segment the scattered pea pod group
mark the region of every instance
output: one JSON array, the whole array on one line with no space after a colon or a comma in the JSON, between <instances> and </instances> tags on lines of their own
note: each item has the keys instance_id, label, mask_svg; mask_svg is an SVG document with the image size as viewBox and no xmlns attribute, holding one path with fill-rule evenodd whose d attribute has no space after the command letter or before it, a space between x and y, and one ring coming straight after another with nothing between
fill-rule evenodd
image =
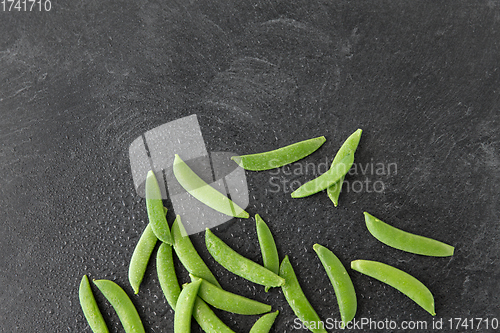
<instances>
[{"instance_id":1,"label":"scattered pea pod group","mask_svg":"<svg viewBox=\"0 0 500 333\"><path fill-rule=\"evenodd\" d=\"M154 174L151 170L146 177L146 204L149 221L134 250L129 267L129 282L136 295L143 278L150 258L158 241L161 243L157 251L156 264L159 282L168 304L174 311L174 333L189 333L191 329L191 318L195 319L206 333L235 333L216 316L209 305L221 310L243 315L263 315L251 328L250 333L265 333L269 332L279 312L271 312L271 306L224 290L193 246L178 214L170 229L166 217L167 209L163 207L160 190ZM276 244L269 228L262 218L256 213L255 218L257 234L263 260L261 265L237 253L207 228L205 234L206 248L215 260L229 271L249 281L265 286L266 293L271 287L280 287L292 310L308 329L314 333L325 333L324 324L304 294L287 255L280 264ZM447 244L395 228L364 212L367 230L377 239L388 246L408 252L423 255L441 257L453 255L454 248ZM330 200L337 206L343 180L354 161L354 155L363 132L359 129L346 140L337 153L328 171L303 185L292 193L293 198L305 197L326 189ZM432 315L435 315L433 295L426 286L412 276L394 267L375 261L357 260L350 263L352 269L386 283L405 294ZM316 243L313 247L330 280L336 295L342 326L353 320L357 309L357 299L353 284L346 269L333 252ZM176 154L173 168L175 176L183 188L194 197L215 210L234 217L249 218L248 213L203 181ZM289 164L305 157L318 149L325 141L325 137L318 137L265 153L231 157L235 162L245 169L255 171L267 170ZM114 282L107 280L93 280L95 284L114 308L126 332L145 332L136 309L125 291ZM80 283L79 296L82 310L93 332L106 333L108 329L94 298L88 278L85 274ZM178 281L173 262L172 248L192 279L181 288Z\"/></svg>"}]
</instances>

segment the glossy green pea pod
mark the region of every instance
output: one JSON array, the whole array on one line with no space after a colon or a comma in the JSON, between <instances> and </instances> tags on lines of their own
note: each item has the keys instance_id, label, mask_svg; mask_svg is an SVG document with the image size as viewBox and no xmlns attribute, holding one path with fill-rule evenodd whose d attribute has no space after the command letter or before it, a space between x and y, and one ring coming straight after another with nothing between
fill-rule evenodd
<instances>
[{"instance_id":1,"label":"glossy green pea pod","mask_svg":"<svg viewBox=\"0 0 500 333\"><path fill-rule=\"evenodd\" d=\"M336 183L347 174L352 165L354 161L354 154L352 151L348 154L326 172L314 179L304 184L297 189L291 193L292 198L300 198L312 195L326 189Z\"/></svg>"},{"instance_id":2,"label":"glossy green pea pod","mask_svg":"<svg viewBox=\"0 0 500 333\"><path fill-rule=\"evenodd\" d=\"M256 315L268 312L271 310L271 306L233 293L224 290L204 280L192 275L190 275L192 281L196 281L201 280L200 288L197 295L202 298L206 302L216 308L225 311L237 314L246 315Z\"/></svg>"},{"instance_id":3,"label":"glossy green pea pod","mask_svg":"<svg viewBox=\"0 0 500 333\"><path fill-rule=\"evenodd\" d=\"M174 333L187 333L191 332L191 320L195 302L197 297L197 294L202 280L198 280L187 284L183 289L180 294L176 305L176 309L174 319Z\"/></svg>"},{"instance_id":4,"label":"glossy green pea pod","mask_svg":"<svg viewBox=\"0 0 500 333\"><path fill-rule=\"evenodd\" d=\"M173 247L179 259L188 272L205 280L219 287L220 285L208 267L195 249L189 237L186 233L182 224L180 216L178 215L173 224L171 232L172 232L174 242Z\"/></svg>"},{"instance_id":5,"label":"glossy green pea pod","mask_svg":"<svg viewBox=\"0 0 500 333\"><path fill-rule=\"evenodd\" d=\"M264 221L259 214L255 215L257 233L262 256L263 258L264 267L276 274L279 274L279 258L276 245L272 234L266 223ZM265 289L266 292L271 288L266 286Z\"/></svg>"},{"instance_id":6,"label":"glossy green pea pod","mask_svg":"<svg viewBox=\"0 0 500 333\"><path fill-rule=\"evenodd\" d=\"M193 312L193 316L205 333L236 333L229 328L226 324L219 319L208 305L199 297L197 297L194 306Z\"/></svg>"},{"instance_id":7,"label":"glossy green pea pod","mask_svg":"<svg viewBox=\"0 0 500 333\"><path fill-rule=\"evenodd\" d=\"M252 282L266 286L275 287L281 286L286 282L283 278L274 273L262 266L239 254L231 248L216 236L208 229L206 229L205 238L208 251L216 261L229 271Z\"/></svg>"},{"instance_id":8,"label":"glossy green pea pod","mask_svg":"<svg viewBox=\"0 0 500 333\"><path fill-rule=\"evenodd\" d=\"M174 159L173 170L175 176L180 185L191 195L199 201L217 211L226 215L242 218L248 218L249 214L231 200L201 179L196 173L192 171L186 163L176 154Z\"/></svg>"},{"instance_id":9,"label":"glossy green pea pod","mask_svg":"<svg viewBox=\"0 0 500 333\"><path fill-rule=\"evenodd\" d=\"M149 171L147 175L145 186L145 192L147 212L149 221L153 231L158 239L168 244L172 245L173 243L168 222L167 224L165 209L163 205L161 193L156 177L153 171Z\"/></svg>"},{"instance_id":10,"label":"glossy green pea pod","mask_svg":"<svg viewBox=\"0 0 500 333\"><path fill-rule=\"evenodd\" d=\"M151 224L148 224L142 234L134 250L129 266L129 281L136 295L139 291L139 287L143 279L150 257L153 251L157 241L157 238L152 229Z\"/></svg>"},{"instance_id":11,"label":"glossy green pea pod","mask_svg":"<svg viewBox=\"0 0 500 333\"><path fill-rule=\"evenodd\" d=\"M160 286L169 304L173 310L175 310L177 301L181 291L176 274L174 265L173 261L172 250L172 246L171 246L163 242L158 249L156 261L157 271Z\"/></svg>"},{"instance_id":12,"label":"glossy green pea pod","mask_svg":"<svg viewBox=\"0 0 500 333\"><path fill-rule=\"evenodd\" d=\"M332 167L349 154L355 152L359 144L360 138L363 130L359 129L352 134L348 137L339 150L334 158L333 163L332 161L331 167ZM338 204L338 200L342 187L345 176L342 176L335 184L327 188L327 192L328 196L337 208Z\"/></svg>"},{"instance_id":13,"label":"glossy green pea pod","mask_svg":"<svg viewBox=\"0 0 500 333\"><path fill-rule=\"evenodd\" d=\"M334 289L338 304L342 322L342 327L343 327L354 318L357 308L357 300L355 290L352 282L345 268L338 258L331 251L322 245L316 244L312 247L317 254L327 274Z\"/></svg>"},{"instance_id":14,"label":"glossy green pea pod","mask_svg":"<svg viewBox=\"0 0 500 333\"><path fill-rule=\"evenodd\" d=\"M92 291L90 285L87 275L83 275L79 288L79 300L85 317L90 327L94 333L109 333L107 326L97 304Z\"/></svg>"},{"instance_id":15,"label":"glossy green pea pod","mask_svg":"<svg viewBox=\"0 0 500 333\"><path fill-rule=\"evenodd\" d=\"M252 171L258 171L274 169L297 161L311 154L324 144L327 139L323 136L299 142L274 150L262 153L231 157L238 165L244 169Z\"/></svg>"},{"instance_id":16,"label":"glossy green pea pod","mask_svg":"<svg viewBox=\"0 0 500 333\"><path fill-rule=\"evenodd\" d=\"M114 308L121 322L126 333L144 333L145 331L142 322L134 305L128 296L122 288L112 281L108 280L94 280L94 283Z\"/></svg>"},{"instance_id":17,"label":"glossy green pea pod","mask_svg":"<svg viewBox=\"0 0 500 333\"><path fill-rule=\"evenodd\" d=\"M433 295L426 286L414 277L407 273L389 265L375 261L365 260L357 260L351 262L351 268L359 272L374 278L389 285L403 293L419 305L433 316L436 316Z\"/></svg>"},{"instance_id":18,"label":"glossy green pea pod","mask_svg":"<svg viewBox=\"0 0 500 333\"><path fill-rule=\"evenodd\" d=\"M286 282L281 288L286 299L295 314L309 330L315 333L327 333L324 327L324 323L320 318L304 294L295 274L292 266L287 256L285 256L280 267L280 276L284 278Z\"/></svg>"},{"instance_id":19,"label":"glossy green pea pod","mask_svg":"<svg viewBox=\"0 0 500 333\"><path fill-rule=\"evenodd\" d=\"M394 248L408 252L428 256L442 257L451 256L454 254L454 247L439 241L429 238L407 232L394 227L380 220L367 212L364 212L366 226L371 234L380 241L385 244Z\"/></svg>"},{"instance_id":20,"label":"glossy green pea pod","mask_svg":"<svg viewBox=\"0 0 500 333\"><path fill-rule=\"evenodd\" d=\"M268 333L270 330L275 321L275 320L279 313L279 311L274 311L276 312L269 313L265 315L258 319L254 325L252 327L249 333Z\"/></svg>"}]
</instances>

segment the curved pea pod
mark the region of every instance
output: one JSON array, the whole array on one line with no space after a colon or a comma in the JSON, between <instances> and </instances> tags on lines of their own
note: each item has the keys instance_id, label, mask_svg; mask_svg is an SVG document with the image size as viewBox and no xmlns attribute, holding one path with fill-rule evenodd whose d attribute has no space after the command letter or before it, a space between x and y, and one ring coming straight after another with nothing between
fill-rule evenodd
<instances>
[{"instance_id":1,"label":"curved pea pod","mask_svg":"<svg viewBox=\"0 0 500 333\"><path fill-rule=\"evenodd\" d=\"M333 163L332 161L331 167L338 163L339 161L350 153L354 153L358 146L361 136L363 130L359 129L352 134L348 137L339 150L334 158ZM334 204L336 208L338 204L338 199L340 194L344 179L345 175L344 175L333 185L327 188L327 192L328 196Z\"/></svg>"},{"instance_id":2,"label":"curved pea pod","mask_svg":"<svg viewBox=\"0 0 500 333\"><path fill-rule=\"evenodd\" d=\"M370 233L377 239L383 243L394 248L408 252L422 255L440 257L452 256L454 253L454 247L439 241L429 238L407 232L391 226L368 213L364 212L366 225Z\"/></svg>"},{"instance_id":3,"label":"curved pea pod","mask_svg":"<svg viewBox=\"0 0 500 333\"><path fill-rule=\"evenodd\" d=\"M193 312L193 316L205 333L236 333L229 328L226 324L219 319L208 305L198 296L195 301Z\"/></svg>"},{"instance_id":4,"label":"curved pea pod","mask_svg":"<svg viewBox=\"0 0 500 333\"><path fill-rule=\"evenodd\" d=\"M205 237L207 249L215 260L229 271L252 282L266 286L275 287L282 286L286 281L281 277L262 266L242 256L232 249L215 235L208 229L206 229Z\"/></svg>"},{"instance_id":5,"label":"curved pea pod","mask_svg":"<svg viewBox=\"0 0 500 333\"><path fill-rule=\"evenodd\" d=\"M324 144L327 139L323 136L306 140L299 142L274 150L262 153L238 156L231 157L238 165L244 169L252 171L259 171L277 168L297 161L311 154Z\"/></svg>"},{"instance_id":6,"label":"curved pea pod","mask_svg":"<svg viewBox=\"0 0 500 333\"><path fill-rule=\"evenodd\" d=\"M178 214L172 226L172 233L174 242L173 247L179 259L188 272L194 275L204 279L217 286L220 287L220 285L212 273L194 247L189 237L186 233L182 224L180 216Z\"/></svg>"},{"instance_id":7,"label":"curved pea pod","mask_svg":"<svg viewBox=\"0 0 500 333\"><path fill-rule=\"evenodd\" d=\"M236 294L224 290L204 280L190 274L192 282L200 280L201 282L200 288L197 295L202 298L206 302L216 308L225 311L238 314L247 315L256 315L268 312L271 310L271 306Z\"/></svg>"},{"instance_id":8,"label":"curved pea pod","mask_svg":"<svg viewBox=\"0 0 500 333\"><path fill-rule=\"evenodd\" d=\"M252 327L249 333L268 333L270 330L275 321L275 320L279 313L279 311L274 311L276 312L269 313L265 315L258 319Z\"/></svg>"},{"instance_id":9,"label":"curved pea pod","mask_svg":"<svg viewBox=\"0 0 500 333\"><path fill-rule=\"evenodd\" d=\"M284 278L286 282L281 288L286 299L295 314L309 330L315 333L327 333L324 327L324 323L320 318L304 294L295 274L292 266L287 256L285 256L280 267L280 276Z\"/></svg>"},{"instance_id":10,"label":"curved pea pod","mask_svg":"<svg viewBox=\"0 0 500 333\"><path fill-rule=\"evenodd\" d=\"M158 249L156 261L157 271L160 286L169 304L174 311L176 308L177 301L181 291L176 274L174 265L173 261L172 250L172 246L165 243L162 243Z\"/></svg>"},{"instance_id":11,"label":"curved pea pod","mask_svg":"<svg viewBox=\"0 0 500 333\"><path fill-rule=\"evenodd\" d=\"M139 291L139 287L143 279L151 254L153 251L157 241L157 237L152 230L151 224L148 224L142 234L134 250L129 266L129 281L136 295Z\"/></svg>"},{"instance_id":12,"label":"curved pea pod","mask_svg":"<svg viewBox=\"0 0 500 333\"><path fill-rule=\"evenodd\" d=\"M160 189L155 175L153 171L149 171L147 175L145 186L145 192L147 212L149 221L153 231L157 237L160 240L171 245L173 244L169 226L166 219L166 213L163 204Z\"/></svg>"},{"instance_id":13,"label":"curved pea pod","mask_svg":"<svg viewBox=\"0 0 500 333\"><path fill-rule=\"evenodd\" d=\"M351 262L351 268L359 272L374 278L391 286L403 293L419 305L433 316L435 315L434 299L432 294L426 286L414 277L407 273L389 265L375 261L365 260L357 260Z\"/></svg>"},{"instance_id":14,"label":"curved pea pod","mask_svg":"<svg viewBox=\"0 0 500 333\"><path fill-rule=\"evenodd\" d=\"M187 333L191 332L191 319L197 295L201 282L202 281L198 280L187 284L183 289L180 294L176 305L176 309L174 319L174 333Z\"/></svg>"},{"instance_id":15,"label":"curved pea pod","mask_svg":"<svg viewBox=\"0 0 500 333\"><path fill-rule=\"evenodd\" d=\"M318 244L316 244L312 247L317 254L330 280L336 295L343 327L354 318L357 308L357 302L355 290L352 282L345 268L337 257L330 250L323 246Z\"/></svg>"},{"instance_id":16,"label":"curved pea pod","mask_svg":"<svg viewBox=\"0 0 500 333\"><path fill-rule=\"evenodd\" d=\"M260 247L263 259L264 267L276 274L279 274L279 258L276 245L274 239L270 230L267 225L258 213L255 216L257 233ZM266 292L270 289L266 286L265 290Z\"/></svg>"},{"instance_id":17,"label":"curved pea pod","mask_svg":"<svg viewBox=\"0 0 500 333\"><path fill-rule=\"evenodd\" d=\"M249 214L231 200L205 182L194 172L189 167L176 153L174 161L173 168L174 175L179 183L188 193L201 202L215 210L226 215L242 218L248 218Z\"/></svg>"},{"instance_id":18,"label":"curved pea pod","mask_svg":"<svg viewBox=\"0 0 500 333\"><path fill-rule=\"evenodd\" d=\"M354 161L354 155L352 151L348 154L326 172L314 179L304 184L297 189L291 193L292 198L300 198L312 195L316 193L326 189L336 183L347 174L352 165Z\"/></svg>"},{"instance_id":19,"label":"curved pea pod","mask_svg":"<svg viewBox=\"0 0 500 333\"><path fill-rule=\"evenodd\" d=\"M94 333L109 333L107 326L97 304L92 291L90 285L87 275L83 275L79 288L79 296L80 304L82 308L84 315L90 327Z\"/></svg>"},{"instance_id":20,"label":"curved pea pod","mask_svg":"<svg viewBox=\"0 0 500 333\"><path fill-rule=\"evenodd\" d=\"M126 333L144 333L145 331L141 320L135 307L130 299L123 289L115 283L109 280L94 280L94 283L114 308L121 322Z\"/></svg>"}]
</instances>

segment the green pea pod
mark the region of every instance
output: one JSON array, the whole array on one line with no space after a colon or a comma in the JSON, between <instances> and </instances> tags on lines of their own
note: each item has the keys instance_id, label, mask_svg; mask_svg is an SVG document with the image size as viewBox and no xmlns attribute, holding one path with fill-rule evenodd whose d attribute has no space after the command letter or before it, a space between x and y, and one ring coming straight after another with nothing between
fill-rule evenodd
<instances>
[{"instance_id":1,"label":"green pea pod","mask_svg":"<svg viewBox=\"0 0 500 333\"><path fill-rule=\"evenodd\" d=\"M276 245L274 239L270 230L267 225L261 217L257 213L255 216L257 233L260 247L263 259L264 267L276 274L279 274L279 258ZM265 289L266 293L269 289L267 285Z\"/></svg>"},{"instance_id":2,"label":"green pea pod","mask_svg":"<svg viewBox=\"0 0 500 333\"><path fill-rule=\"evenodd\" d=\"M153 171L149 171L147 175L145 186L146 208L147 206L148 219L157 238L166 243L172 245L173 243L168 223L167 224L165 209L163 205L161 193L157 180Z\"/></svg>"},{"instance_id":3,"label":"green pea pod","mask_svg":"<svg viewBox=\"0 0 500 333\"><path fill-rule=\"evenodd\" d=\"M153 251L157 241L157 238L153 231L152 232L151 224L148 224L142 234L134 250L129 266L129 281L136 295L139 291L139 287L143 279L151 254Z\"/></svg>"},{"instance_id":4,"label":"green pea pod","mask_svg":"<svg viewBox=\"0 0 500 333\"><path fill-rule=\"evenodd\" d=\"M231 200L221 193L209 185L190 169L188 165L176 154L174 160L173 171L176 178L180 185L190 194L198 200L206 205L219 212L227 215L242 218L248 218L249 214Z\"/></svg>"},{"instance_id":5,"label":"green pea pod","mask_svg":"<svg viewBox=\"0 0 500 333\"><path fill-rule=\"evenodd\" d=\"M252 327L249 333L268 333L274 323L276 318L279 313L279 311L275 311L275 312L264 315L256 321L254 325Z\"/></svg>"},{"instance_id":6,"label":"green pea pod","mask_svg":"<svg viewBox=\"0 0 500 333\"><path fill-rule=\"evenodd\" d=\"M324 144L326 140L324 136L319 137L299 142L271 151L255 154L231 157L239 166L247 170L258 171L267 170L277 168L297 161L311 154Z\"/></svg>"},{"instance_id":7,"label":"green pea pod","mask_svg":"<svg viewBox=\"0 0 500 333\"><path fill-rule=\"evenodd\" d=\"M286 299L296 316L303 322L304 326L314 333L327 333L324 327L324 323L320 318L304 294L298 281L292 266L287 255L285 256L280 267L280 276L284 278L286 282L281 288Z\"/></svg>"},{"instance_id":8,"label":"green pea pod","mask_svg":"<svg viewBox=\"0 0 500 333\"><path fill-rule=\"evenodd\" d=\"M179 259L188 272L205 280L219 287L220 285L213 274L199 255L186 233L182 224L180 216L178 215L172 226L172 233L174 241L174 249Z\"/></svg>"},{"instance_id":9,"label":"green pea pod","mask_svg":"<svg viewBox=\"0 0 500 333\"><path fill-rule=\"evenodd\" d=\"M252 282L266 286L276 287L284 284L286 280L262 266L242 256L232 249L215 235L208 229L206 229L205 238L208 251L216 261L229 271Z\"/></svg>"},{"instance_id":10,"label":"green pea pod","mask_svg":"<svg viewBox=\"0 0 500 333\"><path fill-rule=\"evenodd\" d=\"M336 295L343 327L354 318L357 308L357 302L355 290L352 282L345 268L337 257L330 250L323 246L318 244L316 244L312 247L317 254L328 276L335 291L335 295Z\"/></svg>"},{"instance_id":11,"label":"green pea pod","mask_svg":"<svg viewBox=\"0 0 500 333\"><path fill-rule=\"evenodd\" d=\"M218 318L212 310L200 297L196 297L196 300L194 305L193 316L205 333L236 333L230 329L227 325Z\"/></svg>"},{"instance_id":12,"label":"green pea pod","mask_svg":"<svg viewBox=\"0 0 500 333\"><path fill-rule=\"evenodd\" d=\"M180 294L176 305L176 309L174 319L174 333L189 333L191 330L191 319L195 302L197 295L201 282L200 280L194 282L188 283L183 289Z\"/></svg>"},{"instance_id":13,"label":"green pea pod","mask_svg":"<svg viewBox=\"0 0 500 333\"><path fill-rule=\"evenodd\" d=\"M331 168L351 152L355 152L358 146L361 136L363 130L359 129L352 134L348 137L339 150L336 155L332 163ZM334 204L336 208L338 204L338 199L340 194L344 179L345 175L340 178L340 180L333 185L327 188L327 193L329 197Z\"/></svg>"},{"instance_id":14,"label":"green pea pod","mask_svg":"<svg viewBox=\"0 0 500 333\"><path fill-rule=\"evenodd\" d=\"M94 280L94 283L114 308L121 322L126 333L144 333L145 331L143 325L136 309L129 297L122 288L115 283L109 280Z\"/></svg>"},{"instance_id":15,"label":"green pea pod","mask_svg":"<svg viewBox=\"0 0 500 333\"><path fill-rule=\"evenodd\" d=\"M433 316L435 316L434 299L432 294L427 287L414 277L407 273L396 268L383 263L367 260L357 260L351 262L351 268L359 272L374 278L391 286L400 291L414 301Z\"/></svg>"},{"instance_id":16,"label":"green pea pod","mask_svg":"<svg viewBox=\"0 0 500 333\"><path fill-rule=\"evenodd\" d=\"M90 285L87 275L83 275L79 288L79 296L80 304L82 308L84 315L90 327L94 333L109 333L107 326L97 304L92 291Z\"/></svg>"},{"instance_id":17,"label":"green pea pod","mask_svg":"<svg viewBox=\"0 0 500 333\"><path fill-rule=\"evenodd\" d=\"M422 255L440 257L452 256L454 253L454 247L439 241L429 238L407 232L391 226L368 213L364 212L366 225L370 233L376 238L383 243L394 248L408 252Z\"/></svg>"},{"instance_id":18,"label":"green pea pod","mask_svg":"<svg viewBox=\"0 0 500 333\"><path fill-rule=\"evenodd\" d=\"M244 315L256 315L268 312L271 310L271 306L224 290L204 280L190 274L192 281L196 281L201 280L200 288L197 295L202 298L206 302L216 308L224 311Z\"/></svg>"},{"instance_id":19,"label":"green pea pod","mask_svg":"<svg viewBox=\"0 0 500 333\"><path fill-rule=\"evenodd\" d=\"M291 194L292 198L299 198L306 197L326 189L339 181L348 172L352 165L354 161L354 155L352 151L348 154L326 172L314 179L304 184L297 189Z\"/></svg>"},{"instance_id":20,"label":"green pea pod","mask_svg":"<svg viewBox=\"0 0 500 333\"><path fill-rule=\"evenodd\" d=\"M160 285L163 292L169 304L173 310L175 310L177 302L179 296L181 291L176 274L174 265L173 260L172 251L172 247L166 243L162 243L159 248L157 254L157 272Z\"/></svg>"}]
</instances>

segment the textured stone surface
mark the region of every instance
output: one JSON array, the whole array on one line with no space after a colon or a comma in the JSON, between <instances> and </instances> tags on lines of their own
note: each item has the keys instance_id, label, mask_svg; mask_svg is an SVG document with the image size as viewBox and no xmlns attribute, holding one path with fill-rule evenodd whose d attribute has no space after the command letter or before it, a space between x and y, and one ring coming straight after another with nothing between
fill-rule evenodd
<instances>
[{"instance_id":1,"label":"textured stone surface","mask_svg":"<svg viewBox=\"0 0 500 333\"><path fill-rule=\"evenodd\" d=\"M289 255L303 289L322 318L339 318L334 292L311 246L317 242L333 250L345 265L356 259L380 260L411 273L429 287L436 299L437 318L500 318L500 209L498 205L500 188L500 5L495 1L418 2L408 1L172 1L101 2L97 1L54 1L50 13L0 13L0 205L2 213L0 252L0 326L2 332L90 332L78 303L78 286L82 275L115 280L133 295L127 279L128 262L146 222L145 203L135 192L127 154L130 143L147 130L196 112L209 152L228 151L244 154L264 151L324 134L328 139L324 146L308 158L279 171L247 172L251 214L260 213L274 233L281 257ZM318 166L330 162L344 139L359 127L364 130L356 158L356 171L349 175L337 209L324 193L302 199L290 199L290 187L313 178ZM358 317L376 320L426 320L431 324L432 318L409 299L387 286L350 270L358 295ZM454 258L426 258L389 248L368 235L361 212L368 211L390 224L457 246ZM224 288L268 303L280 312L272 332L294 332L294 316L278 289L265 293L263 289L230 274L212 260L204 246L203 235L195 235L193 242ZM173 314L161 293L153 262L149 267L139 294L132 297L148 332L170 332L173 328ZM245 256L261 262L254 220L231 221L215 229L215 233ZM217 312L236 332L245 332L257 318ZM100 294L94 290L112 332L122 331L117 317ZM176 264L182 283L188 275Z\"/></svg>"}]
</instances>

